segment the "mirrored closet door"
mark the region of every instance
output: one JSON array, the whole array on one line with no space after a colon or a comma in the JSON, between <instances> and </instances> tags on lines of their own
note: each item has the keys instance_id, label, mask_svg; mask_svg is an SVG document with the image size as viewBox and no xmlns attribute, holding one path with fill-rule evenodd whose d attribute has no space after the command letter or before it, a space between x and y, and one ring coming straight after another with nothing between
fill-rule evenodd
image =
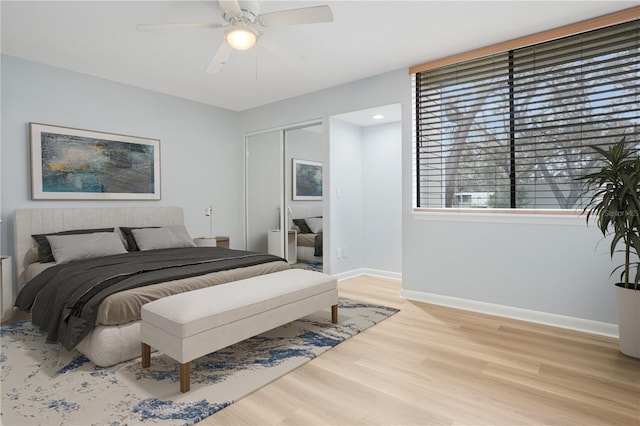
<instances>
[{"instance_id":1,"label":"mirrored closet door","mask_svg":"<svg viewBox=\"0 0 640 426\"><path fill-rule=\"evenodd\" d=\"M246 185L246 230L248 250L269 253L281 256L288 260L294 267L321 271L323 267L323 193L322 126L319 122L306 125L286 128L267 132L251 134L246 137Z\"/></svg>"},{"instance_id":2,"label":"mirrored closet door","mask_svg":"<svg viewBox=\"0 0 640 426\"><path fill-rule=\"evenodd\" d=\"M280 229L281 219L283 191L282 182L283 178L282 171L282 132L278 131L257 134L246 137L246 224L247 250L259 252L268 253L268 235L269 231ZM284 252L277 254L284 257Z\"/></svg>"}]
</instances>

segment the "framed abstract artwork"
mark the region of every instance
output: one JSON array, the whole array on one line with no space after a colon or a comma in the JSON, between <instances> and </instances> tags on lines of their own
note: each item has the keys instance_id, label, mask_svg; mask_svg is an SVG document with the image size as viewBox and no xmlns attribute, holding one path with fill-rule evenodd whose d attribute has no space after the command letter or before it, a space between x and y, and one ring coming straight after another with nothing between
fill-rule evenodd
<instances>
[{"instance_id":1,"label":"framed abstract artwork","mask_svg":"<svg viewBox=\"0 0 640 426\"><path fill-rule=\"evenodd\" d=\"M292 159L293 163L292 177L293 189L292 200L322 200L323 192L323 167L322 163L318 162L296 159Z\"/></svg>"},{"instance_id":2,"label":"framed abstract artwork","mask_svg":"<svg viewBox=\"0 0 640 426\"><path fill-rule=\"evenodd\" d=\"M30 122L32 199L41 200L159 200L161 195L160 188L160 140L47 125Z\"/></svg>"}]
</instances>

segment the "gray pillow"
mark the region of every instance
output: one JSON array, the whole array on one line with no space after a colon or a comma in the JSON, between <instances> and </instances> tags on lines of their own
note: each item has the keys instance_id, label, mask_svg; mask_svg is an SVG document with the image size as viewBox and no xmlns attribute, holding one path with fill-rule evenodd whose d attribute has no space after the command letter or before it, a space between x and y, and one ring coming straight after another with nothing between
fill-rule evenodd
<instances>
[{"instance_id":1,"label":"gray pillow","mask_svg":"<svg viewBox=\"0 0 640 426\"><path fill-rule=\"evenodd\" d=\"M54 262L55 260L52 253L50 245L48 241L47 236L52 235L62 235L83 234L101 232L113 232L115 228L99 228L97 229L81 229L58 232L55 233L39 234L32 235L32 237L38 244L39 262L44 263L50 262Z\"/></svg>"},{"instance_id":2,"label":"gray pillow","mask_svg":"<svg viewBox=\"0 0 640 426\"><path fill-rule=\"evenodd\" d=\"M305 218L305 221L311 231L311 232L316 234L322 232L323 228L323 221L322 217L315 217L311 218Z\"/></svg>"},{"instance_id":3,"label":"gray pillow","mask_svg":"<svg viewBox=\"0 0 640 426\"><path fill-rule=\"evenodd\" d=\"M135 239L137 245L141 251L169 248L196 247L195 244L184 226L169 226L171 227L153 228L148 228L132 229L132 233Z\"/></svg>"},{"instance_id":4,"label":"gray pillow","mask_svg":"<svg viewBox=\"0 0 640 426\"><path fill-rule=\"evenodd\" d=\"M128 251L139 251L139 250L132 232L133 229L150 228L160 228L160 226L146 226L144 227L120 227L120 231L121 231L125 239Z\"/></svg>"},{"instance_id":5,"label":"gray pillow","mask_svg":"<svg viewBox=\"0 0 640 426\"><path fill-rule=\"evenodd\" d=\"M47 238L51 247L53 256L57 263L67 263L73 261L126 253L127 253L122 240L116 233L109 232L97 233L70 235L48 235Z\"/></svg>"}]
</instances>

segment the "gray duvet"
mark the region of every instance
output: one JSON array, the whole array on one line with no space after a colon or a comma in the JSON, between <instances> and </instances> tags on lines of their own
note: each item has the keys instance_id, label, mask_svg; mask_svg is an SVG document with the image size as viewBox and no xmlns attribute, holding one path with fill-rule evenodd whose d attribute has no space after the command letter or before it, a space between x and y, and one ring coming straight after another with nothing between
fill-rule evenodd
<instances>
[{"instance_id":1,"label":"gray duvet","mask_svg":"<svg viewBox=\"0 0 640 426\"><path fill-rule=\"evenodd\" d=\"M71 350L93 329L100 305L104 299L115 293L163 282L182 279L231 269L240 268L283 260L276 256L216 247L195 247L191 248L168 249L134 252L59 265L48 268L25 285L18 295L15 305L20 309L32 312L32 322L46 332L48 340L61 342L66 349Z\"/></svg>"}]
</instances>

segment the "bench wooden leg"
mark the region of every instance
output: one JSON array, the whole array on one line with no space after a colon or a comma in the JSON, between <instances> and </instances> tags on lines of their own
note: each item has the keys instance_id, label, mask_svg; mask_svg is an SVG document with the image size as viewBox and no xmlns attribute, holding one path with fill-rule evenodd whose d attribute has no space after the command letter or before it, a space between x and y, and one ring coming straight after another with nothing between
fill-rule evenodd
<instances>
[{"instance_id":1,"label":"bench wooden leg","mask_svg":"<svg viewBox=\"0 0 640 426\"><path fill-rule=\"evenodd\" d=\"M151 349L149 345L144 343L141 344L142 348L142 367L147 369L150 365L150 359Z\"/></svg>"},{"instance_id":2,"label":"bench wooden leg","mask_svg":"<svg viewBox=\"0 0 640 426\"><path fill-rule=\"evenodd\" d=\"M180 364L180 391L183 393L188 392L190 389L190 362L186 362L188 363Z\"/></svg>"},{"instance_id":3,"label":"bench wooden leg","mask_svg":"<svg viewBox=\"0 0 640 426\"><path fill-rule=\"evenodd\" d=\"M332 323L337 324L338 320L338 305L336 304L337 305L332 305Z\"/></svg>"}]
</instances>

